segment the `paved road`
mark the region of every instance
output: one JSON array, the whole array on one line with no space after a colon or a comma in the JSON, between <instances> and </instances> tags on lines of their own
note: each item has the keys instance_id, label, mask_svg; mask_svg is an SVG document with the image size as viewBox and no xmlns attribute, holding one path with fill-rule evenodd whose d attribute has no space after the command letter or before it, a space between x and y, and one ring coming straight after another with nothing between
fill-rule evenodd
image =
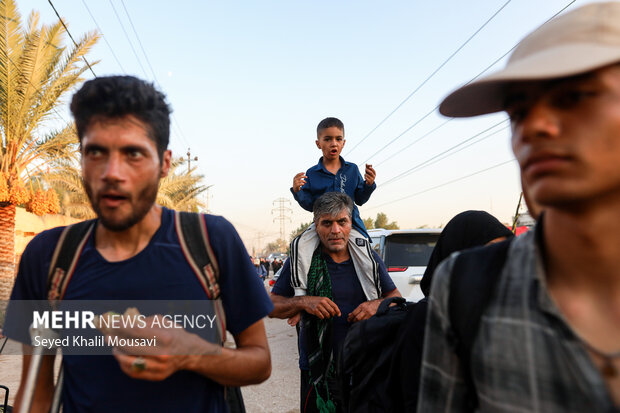
<instances>
[{"instance_id":1,"label":"paved road","mask_svg":"<svg viewBox=\"0 0 620 413\"><path fill-rule=\"evenodd\" d=\"M244 387L242 391L246 405L247 413L261 412L286 413L299 413L299 388L300 382L298 364L297 339L295 329L287 324L286 320L272 319L266 318L265 322L272 358L272 373L270 378L265 382L259 385Z\"/></svg>"}]
</instances>

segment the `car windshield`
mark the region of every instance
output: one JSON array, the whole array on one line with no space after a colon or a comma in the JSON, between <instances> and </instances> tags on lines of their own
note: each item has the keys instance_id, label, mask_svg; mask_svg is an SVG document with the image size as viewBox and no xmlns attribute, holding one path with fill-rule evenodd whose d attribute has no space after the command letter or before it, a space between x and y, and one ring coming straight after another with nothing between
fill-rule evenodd
<instances>
[{"instance_id":1,"label":"car windshield","mask_svg":"<svg viewBox=\"0 0 620 413\"><path fill-rule=\"evenodd\" d=\"M388 266L427 266L431 254L440 234L427 234L393 234L386 238L385 253L385 264Z\"/></svg>"}]
</instances>

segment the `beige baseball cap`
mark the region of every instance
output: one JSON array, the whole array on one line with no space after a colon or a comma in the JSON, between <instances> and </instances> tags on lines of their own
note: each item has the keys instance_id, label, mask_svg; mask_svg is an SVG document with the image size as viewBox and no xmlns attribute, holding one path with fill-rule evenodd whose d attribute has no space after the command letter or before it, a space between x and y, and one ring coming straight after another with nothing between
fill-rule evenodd
<instances>
[{"instance_id":1,"label":"beige baseball cap","mask_svg":"<svg viewBox=\"0 0 620 413\"><path fill-rule=\"evenodd\" d=\"M504 69L458 88L444 99L439 108L440 114L453 117L467 117L503 111L505 86L512 83L536 80L545 80L572 76L588 72L620 61L620 1L602 3L592 3L558 16L540 27L522 40L510 57Z\"/></svg>"}]
</instances>

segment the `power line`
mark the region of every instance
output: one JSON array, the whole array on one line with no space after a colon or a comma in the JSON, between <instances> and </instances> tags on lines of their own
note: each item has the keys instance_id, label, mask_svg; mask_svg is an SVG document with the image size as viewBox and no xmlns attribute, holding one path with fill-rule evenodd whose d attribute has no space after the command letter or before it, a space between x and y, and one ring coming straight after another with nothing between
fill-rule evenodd
<instances>
[{"instance_id":1,"label":"power line","mask_svg":"<svg viewBox=\"0 0 620 413\"><path fill-rule=\"evenodd\" d=\"M112 55L121 69L123 73L127 73L119 60L114 52L113 48L112 48L96 20L94 16L91 12L85 1L86 0L82 0L82 2L97 27L98 30L101 34L105 43L106 43Z\"/></svg>"},{"instance_id":2,"label":"power line","mask_svg":"<svg viewBox=\"0 0 620 413\"><path fill-rule=\"evenodd\" d=\"M381 185L383 187L391 183L408 175L413 172L422 168L422 167L429 166L430 162L447 153L465 144L500 125L507 122L507 120L503 120L482 131L451 147L411 168L406 171L401 173L394 177L390 179ZM458 151L456 151L451 154L457 153ZM459 151L467 147L467 146L459 150ZM486 137L492 136L492 134ZM500 132L497 131L493 133ZM482 141L483 139L479 140Z\"/></svg>"},{"instance_id":3,"label":"power line","mask_svg":"<svg viewBox=\"0 0 620 413\"><path fill-rule=\"evenodd\" d=\"M401 137L406 133L412 129L433 113L439 108L439 104L429 112L416 121L410 126L401 133L395 138L382 147L372 155L365 161L362 163L367 163L371 158L381 152ZM516 48L519 43L516 43L513 47L489 65L483 70L463 85L463 86L469 84L474 81L486 72L504 58L508 55ZM541 26L547 23L565 10L573 4L577 0L573 0L565 6L544 22Z\"/></svg>"},{"instance_id":4,"label":"power line","mask_svg":"<svg viewBox=\"0 0 620 413\"><path fill-rule=\"evenodd\" d=\"M419 85L392 111L360 141L350 150L347 152L347 156L356 148L397 111L433 77L437 73L461 50L492 20L512 1L508 0L481 26L460 46L446 59Z\"/></svg>"},{"instance_id":5,"label":"power line","mask_svg":"<svg viewBox=\"0 0 620 413\"><path fill-rule=\"evenodd\" d=\"M394 138L388 143L382 147L377 151L367 158L363 163L367 163L372 157L378 154L384 150L390 145L393 143L409 131L420 123L425 119L432 114L434 114L437 109L438 109L439 105L438 105L422 117L419 119L397 136Z\"/></svg>"},{"instance_id":6,"label":"power line","mask_svg":"<svg viewBox=\"0 0 620 413\"><path fill-rule=\"evenodd\" d=\"M411 143L405 147L394 153L375 165L375 166L379 166L398 154L402 153L404 151L413 145L419 142L439 129L449 122L450 122L455 119L453 118L449 118L441 124L436 127Z\"/></svg>"},{"instance_id":7,"label":"power line","mask_svg":"<svg viewBox=\"0 0 620 413\"><path fill-rule=\"evenodd\" d=\"M464 150L485 140L499 133L508 129L509 127L507 126L499 130L493 132L471 143L441 157L431 162L430 160L418 169L416 171L412 171L412 173L427 167L435 164L451 156Z\"/></svg>"},{"instance_id":8,"label":"power line","mask_svg":"<svg viewBox=\"0 0 620 413\"><path fill-rule=\"evenodd\" d=\"M493 62L489 65L483 70L462 86L464 86L472 82L481 76L489 70L496 64L510 54L519 44L518 41L514 46ZM558 16L558 15L564 11L573 4L577 0L573 0L565 6L545 21L540 27L546 24L551 20ZM439 106L435 107L438 108Z\"/></svg>"},{"instance_id":9,"label":"power line","mask_svg":"<svg viewBox=\"0 0 620 413\"><path fill-rule=\"evenodd\" d=\"M499 167L514 161L514 158L497 164L492 166L458 178L426 189L398 199L369 208L370 209L375 209L413 197L460 181ZM475 80L515 49L518 43L514 46L511 49L473 78L466 83L468 84ZM577 0L573 0L544 22L543 25L547 23L572 5ZM426 163L441 155L440 154L424 162ZM409 130L414 126L420 122L418 120L412 127L408 128L405 132ZM447 123L447 122L434 129L433 132ZM497 131L492 134L480 140L480 141L487 138L495 133L500 131ZM456 146L449 149L448 151L454 149ZM427 118L428 114L421 119ZM497 124L490 127L492 128L498 125ZM394 180L398 177L390 179ZM389 181L383 184L383 185L387 184ZM434 110L438 108L439 104ZM388 145L392 143L391 141ZM447 151L442 152L446 153Z\"/></svg>"},{"instance_id":10,"label":"power line","mask_svg":"<svg viewBox=\"0 0 620 413\"><path fill-rule=\"evenodd\" d=\"M140 38L134 24L128 11L123 0L120 0L128 20L132 28L134 34L148 66L151 71L154 80L158 87L162 89L160 82L158 80L152 65L144 48ZM177 133L186 146L190 146L189 143L180 127L178 120L173 112L171 116L173 120L172 126L175 128ZM113 5L112 6L115 13L125 32L127 38L128 38L127 34ZM140 62L140 65L146 77L146 72ZM139 62L140 60L132 46L134 53ZM111 5L113 0L110 0Z\"/></svg>"},{"instance_id":11,"label":"power line","mask_svg":"<svg viewBox=\"0 0 620 413\"><path fill-rule=\"evenodd\" d=\"M186 145L189 145L189 143L182 131L180 127L179 123L173 111L171 114L171 116L174 122L172 124L176 129L177 133Z\"/></svg>"},{"instance_id":12,"label":"power line","mask_svg":"<svg viewBox=\"0 0 620 413\"><path fill-rule=\"evenodd\" d=\"M78 46L72 35L62 19L59 14L51 0L48 0L48 1L62 25L65 29L68 35L72 41L76 48L78 48ZM93 75L95 78L96 76L91 66L83 55L82 58Z\"/></svg>"},{"instance_id":13,"label":"power line","mask_svg":"<svg viewBox=\"0 0 620 413\"><path fill-rule=\"evenodd\" d=\"M121 3L126 14L135 36L142 52L154 78L160 88L161 88L161 86L158 81L152 66L145 51L139 36L137 32L123 0L121 0Z\"/></svg>"},{"instance_id":14,"label":"power line","mask_svg":"<svg viewBox=\"0 0 620 413\"><path fill-rule=\"evenodd\" d=\"M401 198L368 208L366 209L375 209L413 197L430 191L474 176L488 171L512 162L516 160L514 158L509 160L508 160L470 174L432 187Z\"/></svg>"},{"instance_id":15,"label":"power line","mask_svg":"<svg viewBox=\"0 0 620 413\"><path fill-rule=\"evenodd\" d=\"M129 45L132 51L140 66L145 77L148 77L144 68L132 43L124 26L116 9L113 4L112 0L109 0L110 6L111 6L113 11L117 18Z\"/></svg>"}]
</instances>

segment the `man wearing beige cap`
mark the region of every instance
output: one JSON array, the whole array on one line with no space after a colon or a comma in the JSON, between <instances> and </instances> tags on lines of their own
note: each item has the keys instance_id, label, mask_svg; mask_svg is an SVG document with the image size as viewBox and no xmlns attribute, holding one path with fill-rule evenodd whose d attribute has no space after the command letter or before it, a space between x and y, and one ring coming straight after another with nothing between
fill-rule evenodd
<instances>
[{"instance_id":1,"label":"man wearing beige cap","mask_svg":"<svg viewBox=\"0 0 620 413\"><path fill-rule=\"evenodd\" d=\"M457 89L442 102L440 112L446 116L466 117L506 110L512 123L512 147L530 196L545 209L535 229L512 241L484 309L467 359L457 356L458 341L449 307L450 282L459 270L452 272L458 258L452 256L439 267L434 277L429 307L418 412L458 412L479 409L483 412L618 412L620 404L620 2L590 4L560 16L545 24L521 41L503 70ZM476 253L481 262L489 258L490 246Z\"/></svg>"}]
</instances>

